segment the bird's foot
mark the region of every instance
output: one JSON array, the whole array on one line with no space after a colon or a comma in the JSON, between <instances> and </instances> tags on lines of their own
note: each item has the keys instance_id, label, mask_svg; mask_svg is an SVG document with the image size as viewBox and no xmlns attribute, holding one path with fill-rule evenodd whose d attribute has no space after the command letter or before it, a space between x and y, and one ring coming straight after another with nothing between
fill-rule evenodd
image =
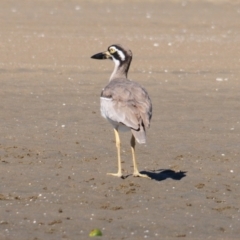
<instances>
[{"instance_id":1,"label":"bird's foot","mask_svg":"<svg viewBox=\"0 0 240 240\"><path fill-rule=\"evenodd\" d=\"M148 175L139 173L140 172L134 172L133 175L135 177L141 177L151 179Z\"/></svg>"},{"instance_id":2,"label":"bird's foot","mask_svg":"<svg viewBox=\"0 0 240 240\"><path fill-rule=\"evenodd\" d=\"M115 176L120 178L124 178L121 172L117 172L119 173L107 173L107 175L110 175Z\"/></svg>"}]
</instances>

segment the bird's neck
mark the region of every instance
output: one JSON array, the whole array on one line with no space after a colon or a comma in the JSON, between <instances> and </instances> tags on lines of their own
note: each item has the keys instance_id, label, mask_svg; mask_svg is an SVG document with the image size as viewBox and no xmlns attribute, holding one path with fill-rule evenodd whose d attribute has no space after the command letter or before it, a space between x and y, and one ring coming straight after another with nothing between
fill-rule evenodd
<instances>
[{"instance_id":1,"label":"bird's neck","mask_svg":"<svg viewBox=\"0 0 240 240\"><path fill-rule=\"evenodd\" d=\"M131 63L131 59L128 60L128 61L121 64L120 61L116 60L113 60L115 65L114 68L114 69L110 77L109 81L112 81L113 79L120 78L126 78L127 80L127 76L129 68Z\"/></svg>"}]
</instances>

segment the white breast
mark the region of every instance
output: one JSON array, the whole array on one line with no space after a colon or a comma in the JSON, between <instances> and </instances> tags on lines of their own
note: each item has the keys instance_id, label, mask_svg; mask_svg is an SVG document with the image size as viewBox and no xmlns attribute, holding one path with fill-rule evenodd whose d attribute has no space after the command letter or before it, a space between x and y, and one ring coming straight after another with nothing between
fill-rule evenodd
<instances>
[{"instance_id":1,"label":"white breast","mask_svg":"<svg viewBox=\"0 0 240 240\"><path fill-rule=\"evenodd\" d=\"M130 130L130 128L122 124L124 116L121 114L119 114L114 107L114 103L112 99L110 98L108 98L100 97L100 109L102 117L103 117L109 121L113 126L114 128L118 128L121 131L126 131Z\"/></svg>"}]
</instances>

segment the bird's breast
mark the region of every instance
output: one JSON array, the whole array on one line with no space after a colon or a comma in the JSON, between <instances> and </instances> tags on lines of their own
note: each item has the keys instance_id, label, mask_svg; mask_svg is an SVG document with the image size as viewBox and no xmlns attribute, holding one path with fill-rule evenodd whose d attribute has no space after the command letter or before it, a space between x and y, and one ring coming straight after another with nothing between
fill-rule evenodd
<instances>
[{"instance_id":1,"label":"bird's breast","mask_svg":"<svg viewBox=\"0 0 240 240\"><path fill-rule=\"evenodd\" d=\"M100 97L100 109L102 117L106 118L106 119L110 117L109 115L110 113L109 114L110 107L108 107L112 105L112 98Z\"/></svg>"}]
</instances>

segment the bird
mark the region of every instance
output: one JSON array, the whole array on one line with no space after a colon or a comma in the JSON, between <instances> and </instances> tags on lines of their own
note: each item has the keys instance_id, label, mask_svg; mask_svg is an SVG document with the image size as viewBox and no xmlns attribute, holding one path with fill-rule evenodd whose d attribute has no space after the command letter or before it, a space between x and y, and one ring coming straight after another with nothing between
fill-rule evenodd
<instances>
[{"instance_id":1,"label":"bird","mask_svg":"<svg viewBox=\"0 0 240 240\"><path fill-rule=\"evenodd\" d=\"M114 62L114 69L110 77L108 84L102 90L100 96L100 107L101 115L110 122L114 129L116 143L118 163L118 173L106 173L109 175L124 178L122 171L120 149L121 142L120 140L119 131L131 131L132 134L130 142L133 162L133 177L140 177L151 178L145 174L141 174L138 170L135 153L136 140L140 144L146 143L146 128L150 127L150 121L152 117L152 102L146 89L136 82L128 79L128 72L132 59L132 51L120 44L113 44L108 47L107 51L101 52L93 55L91 58L100 60L109 59Z\"/></svg>"}]
</instances>

